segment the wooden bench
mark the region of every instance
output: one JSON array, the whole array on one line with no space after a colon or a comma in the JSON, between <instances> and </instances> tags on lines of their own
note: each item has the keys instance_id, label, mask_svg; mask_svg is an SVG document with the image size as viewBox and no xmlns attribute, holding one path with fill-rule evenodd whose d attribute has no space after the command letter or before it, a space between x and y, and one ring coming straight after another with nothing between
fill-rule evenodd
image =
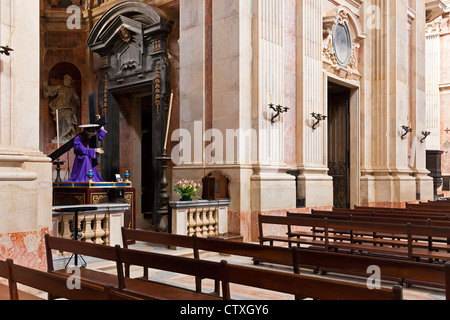
<instances>
[{"instance_id":1,"label":"wooden bench","mask_svg":"<svg viewBox=\"0 0 450 320\"><path fill-rule=\"evenodd\" d=\"M196 271L195 263L200 261L192 259L173 257L181 261L178 265L171 265L171 271L176 272L180 270L182 264L189 268L191 275L212 278L222 281L223 298L230 301L231 297L230 283L256 288L290 294L296 297L324 300L402 300L402 289L399 285L392 288L383 288L380 290L370 290L367 286L348 282L323 279L282 272L247 267L227 264L225 260L219 263L212 262L208 262L204 265L204 269L200 269ZM124 289L130 290L127 285L127 278L123 276L122 265L138 265L148 268L165 266L163 255L157 258L149 252L119 248L121 246L116 246L118 257L117 261L118 265L118 272L121 285ZM138 292L131 291L135 294Z\"/></svg>"},{"instance_id":2,"label":"wooden bench","mask_svg":"<svg viewBox=\"0 0 450 320\"><path fill-rule=\"evenodd\" d=\"M46 235L45 237L47 256L48 272L55 273L67 277L67 269L54 270L53 261L52 250L58 250L86 256L94 257L113 262L117 265L117 253L115 248L83 242L53 237ZM210 295L160 283L138 280L140 279L127 279L126 286L130 290L127 293L140 290L139 288L145 288L145 294L139 295L140 298L144 297L150 300L171 300L175 298L185 300L218 300L219 298ZM117 274L112 274L100 271L82 268L80 270L80 277L83 281L103 286L112 286L119 289L119 279ZM181 262L174 257L168 256L165 259L166 264L163 269L168 270L172 269L172 264L177 264ZM158 254L150 254L150 257L159 258ZM199 269L203 262L197 261Z\"/></svg>"},{"instance_id":3,"label":"wooden bench","mask_svg":"<svg viewBox=\"0 0 450 320\"><path fill-rule=\"evenodd\" d=\"M450 215L450 211L445 208L432 207L428 206L421 206L415 205L411 207L409 205L405 208L396 208L374 207L367 207L355 206L354 211L367 212L390 213L408 214L409 215L413 214L416 215L432 215L444 217L449 220ZM343 209L333 208L333 211L344 211L349 209Z\"/></svg>"},{"instance_id":4,"label":"wooden bench","mask_svg":"<svg viewBox=\"0 0 450 320\"><path fill-rule=\"evenodd\" d=\"M450 215L431 211L397 211L395 208L394 211L374 210L348 209L333 209L333 211L327 211L328 213L333 214L344 214L346 215L351 214L355 216L368 217L388 218L401 219L421 220L425 219L429 219L433 221L446 222L448 223L450 220ZM313 210L316 211L321 211L319 210Z\"/></svg>"},{"instance_id":5,"label":"wooden bench","mask_svg":"<svg viewBox=\"0 0 450 320\"><path fill-rule=\"evenodd\" d=\"M274 247L250 243L240 243L231 241L169 234L142 230L138 230L123 228L122 233L124 243L130 240L166 246L167 247L180 247L193 249L194 255L198 260L200 256L200 251L220 253L252 258L255 264L265 262L283 265L293 267L293 253L290 249L282 247ZM445 277L443 271L443 265L437 264L422 263L413 261L398 261L394 259L385 259L377 257L358 256L357 260L362 266L355 271L361 270L372 264L380 266L385 275L400 283L417 284L441 288L445 287ZM353 269L348 269L347 266L354 262L352 255L328 253L323 251L304 249L298 249L301 254L300 263L304 268L312 269L315 272L322 271L330 267L335 272L344 274L355 273ZM333 261L333 257L339 259L338 261ZM197 284L201 289L201 282Z\"/></svg>"},{"instance_id":6,"label":"wooden bench","mask_svg":"<svg viewBox=\"0 0 450 320\"><path fill-rule=\"evenodd\" d=\"M445 288L446 295L446 299L450 301L450 263L442 264L433 264L404 260L392 259L363 255L334 253L305 249L294 247L293 249L294 273L300 274L300 266L308 268L312 268L317 272L321 271L322 273L331 272L342 274L358 275L365 278L368 277L367 271L370 266L376 266L380 268L382 279L393 281L398 281L402 286L406 283L441 288Z\"/></svg>"},{"instance_id":7,"label":"wooden bench","mask_svg":"<svg viewBox=\"0 0 450 320\"><path fill-rule=\"evenodd\" d=\"M336 250L346 250L350 252L359 252L383 254L387 256L408 258L410 260L423 258L430 259L438 259L444 261L450 260L450 254L446 250L442 251L436 248L432 248L433 238L437 237L446 239L450 238L450 228L422 226L414 226L410 224L400 225L354 221L348 221L308 218L299 218L267 216L259 215L260 243L269 242L272 246L274 241L298 245L309 244L309 241L305 241L302 237L283 236L273 235L265 235L263 231L263 224L269 224L283 226L293 226L302 227L321 228L323 232L322 236L323 240L316 240L315 246L321 247L325 251ZM380 246L376 246L372 244L362 244L361 241L354 242L353 235L362 232L366 232L369 234L374 234L382 233L385 238L388 234L393 240L406 235L406 239L401 246L397 243L394 247ZM415 248L413 239L418 236L423 236L430 240L430 248L426 249L419 249ZM350 235L350 240L344 241L334 241L330 236L330 230L333 232L338 231L342 233L346 233Z\"/></svg>"},{"instance_id":8,"label":"wooden bench","mask_svg":"<svg viewBox=\"0 0 450 320\"><path fill-rule=\"evenodd\" d=\"M338 213L334 212L312 210L311 215L304 214L292 213L288 212L287 217L295 217L312 218L349 221L375 222L379 223L398 224L402 225L409 223L413 225L417 225L441 227L450 227L450 222L446 221L433 221L430 219L412 219L409 217L401 217L391 218L381 217L373 215L370 216L354 214L351 210L347 215L341 212ZM401 246L405 244L401 240L407 239L407 235L398 235L398 239L390 239L391 235L386 235L382 233L361 233L353 236L354 242L369 242L375 244ZM427 248L431 250L434 248L446 250L450 250L450 246L447 238L434 238L434 243L430 243L428 238L426 237L415 236L413 240L413 246ZM290 231L288 227L288 234L292 236L297 234ZM317 235L318 231L319 230L315 230Z\"/></svg>"},{"instance_id":9,"label":"wooden bench","mask_svg":"<svg viewBox=\"0 0 450 320\"><path fill-rule=\"evenodd\" d=\"M253 268L235 265L225 265L226 283L231 283L284 293L294 295L296 299L335 300L403 300L403 288L397 285L390 288L382 288L379 290L371 290L365 285L343 281L333 280L287 273L277 271Z\"/></svg>"},{"instance_id":10,"label":"wooden bench","mask_svg":"<svg viewBox=\"0 0 450 320\"><path fill-rule=\"evenodd\" d=\"M232 255L248 257L253 259L254 264L258 264L262 262L279 264L288 266L292 266L292 255L288 248L276 248L247 243L231 241L217 238L202 238L194 236L192 237L163 233L154 232L142 230L130 229L122 227L122 235L123 243L134 242L142 242L159 245L171 248L179 247L192 249L194 259L200 259L200 252L203 251ZM197 292L202 292L202 279L197 276L196 281ZM129 276L129 266L125 266L125 276ZM148 278L148 272L145 267L143 278ZM217 282L215 288L215 293L219 292L219 286ZM123 248L129 248L125 244Z\"/></svg>"},{"instance_id":11,"label":"wooden bench","mask_svg":"<svg viewBox=\"0 0 450 320\"><path fill-rule=\"evenodd\" d=\"M5 263L8 269L8 279L10 291L10 300L44 300L32 295L26 295L17 289L17 284L21 284L50 294L53 296L70 300L137 300L137 298L114 291L107 287L85 282L80 279L73 278L74 281L79 281L79 288L69 288L67 281L67 277L52 273L44 272L14 264L12 259L8 259Z\"/></svg>"},{"instance_id":12,"label":"wooden bench","mask_svg":"<svg viewBox=\"0 0 450 320\"><path fill-rule=\"evenodd\" d=\"M14 296L20 298L20 300L43 300L43 299L36 296L27 292L20 290L18 290L16 286L16 288L11 288L9 282L10 274L10 270L7 262L5 261L0 260L0 277L8 280L8 285L4 284L0 284L0 300L12 300L13 296L12 295L14 289Z\"/></svg>"}]
</instances>

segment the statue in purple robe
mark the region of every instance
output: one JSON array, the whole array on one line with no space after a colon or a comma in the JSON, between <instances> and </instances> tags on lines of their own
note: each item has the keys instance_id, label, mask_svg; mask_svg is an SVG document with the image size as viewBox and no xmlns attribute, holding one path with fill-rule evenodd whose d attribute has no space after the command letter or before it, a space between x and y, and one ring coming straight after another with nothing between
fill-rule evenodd
<instances>
[{"instance_id":1,"label":"statue in purple robe","mask_svg":"<svg viewBox=\"0 0 450 320\"><path fill-rule=\"evenodd\" d=\"M97 182L104 182L96 168L97 164L97 156L104 153L103 149L99 148L91 148L90 145L91 140L97 136L99 141L103 140L107 133L102 127L97 134L98 125L86 125L81 127L83 128L83 132L77 136L74 141L74 152L77 158L75 158L71 175L69 182L88 182L89 180L88 175L91 170L93 174L92 182Z\"/></svg>"}]
</instances>

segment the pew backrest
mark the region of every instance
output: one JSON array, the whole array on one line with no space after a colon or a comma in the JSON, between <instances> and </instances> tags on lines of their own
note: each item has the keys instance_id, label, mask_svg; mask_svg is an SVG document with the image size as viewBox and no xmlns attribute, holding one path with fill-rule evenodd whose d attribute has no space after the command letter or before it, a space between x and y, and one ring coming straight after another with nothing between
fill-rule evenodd
<instances>
[{"instance_id":1,"label":"pew backrest","mask_svg":"<svg viewBox=\"0 0 450 320\"><path fill-rule=\"evenodd\" d=\"M17 284L21 284L41 291L52 294L61 298L65 298L71 300L106 300L107 298L106 292L104 287L86 283L78 279L79 287L71 289L72 279L59 275L29 268L14 264L13 260L9 259L6 261L8 268L8 277L10 290L11 300L19 300L19 295L17 287Z\"/></svg>"},{"instance_id":2,"label":"pew backrest","mask_svg":"<svg viewBox=\"0 0 450 320\"><path fill-rule=\"evenodd\" d=\"M392 288L382 288L379 290L370 290L366 285L354 283L300 275L264 269L258 269L235 265L226 265L225 270L227 282L269 290L293 295L301 299L311 298L317 300L403 300L403 290L401 286L395 286Z\"/></svg>"},{"instance_id":3,"label":"pew backrest","mask_svg":"<svg viewBox=\"0 0 450 320\"><path fill-rule=\"evenodd\" d=\"M116 254L116 260L118 279L118 287L120 291L126 289L126 285L125 276L123 270L123 265L132 266L130 265L141 266L145 268L155 269L207 279L211 279L221 281L223 277L222 272L222 263L175 256L129 249L121 248L118 244L115 248ZM222 293L225 299L228 295L227 292Z\"/></svg>"},{"instance_id":4,"label":"pew backrest","mask_svg":"<svg viewBox=\"0 0 450 320\"><path fill-rule=\"evenodd\" d=\"M115 261L116 255L114 247L104 246L100 246L95 244L67 239L59 238L51 236L47 234L45 236L45 240L47 259L47 263L48 271L52 271L54 270L52 250L55 250L73 253L98 258L109 261Z\"/></svg>"}]
</instances>

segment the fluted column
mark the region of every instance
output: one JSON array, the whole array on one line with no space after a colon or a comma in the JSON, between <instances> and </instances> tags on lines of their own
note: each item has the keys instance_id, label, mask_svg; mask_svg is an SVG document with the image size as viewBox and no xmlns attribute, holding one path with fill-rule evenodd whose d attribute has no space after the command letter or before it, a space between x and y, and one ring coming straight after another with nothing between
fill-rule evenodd
<instances>
[{"instance_id":1,"label":"fluted column","mask_svg":"<svg viewBox=\"0 0 450 320\"><path fill-rule=\"evenodd\" d=\"M364 1L365 11L372 5L379 10L377 17L377 27L368 30L368 42L364 49L365 76L364 105L365 120L368 126L365 130L365 142L362 169L362 204L396 206L408 201L415 201L418 194L427 198L428 192L426 184L427 178L423 176L425 161L424 145L420 143L420 133L426 129L424 118L425 92L425 35L424 31L425 21L425 1L420 0L410 4L407 0L392 1L380 0ZM414 130L402 139L403 131L402 126L410 127Z\"/></svg>"},{"instance_id":2,"label":"fluted column","mask_svg":"<svg viewBox=\"0 0 450 320\"><path fill-rule=\"evenodd\" d=\"M440 39L440 26L442 18L427 24L426 37L426 130L432 133L426 140L426 150L440 150L440 89L439 91L441 69L440 56L441 52Z\"/></svg>"},{"instance_id":3,"label":"fluted column","mask_svg":"<svg viewBox=\"0 0 450 320\"><path fill-rule=\"evenodd\" d=\"M328 174L326 159L327 142L326 135L326 125L324 121L316 130L312 130L312 122L311 112L327 115L327 107L324 103L324 87L322 50L323 46L323 1L309 0L297 2L297 138L297 165L300 171L298 190L298 197L304 199L307 207L333 206L333 188L332 179Z\"/></svg>"}]
</instances>

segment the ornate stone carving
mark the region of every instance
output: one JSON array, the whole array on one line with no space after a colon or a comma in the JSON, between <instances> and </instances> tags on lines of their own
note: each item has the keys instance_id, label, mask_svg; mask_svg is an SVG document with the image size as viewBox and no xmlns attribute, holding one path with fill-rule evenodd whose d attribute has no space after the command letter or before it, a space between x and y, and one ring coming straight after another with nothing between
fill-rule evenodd
<instances>
[{"instance_id":1,"label":"ornate stone carving","mask_svg":"<svg viewBox=\"0 0 450 320\"><path fill-rule=\"evenodd\" d=\"M340 7L335 9L324 18L323 54L324 68L328 71L334 73L340 77L352 80L358 80L361 76L358 69L359 50L360 46L359 42L366 37L362 32L357 17L344 7Z\"/></svg>"}]
</instances>

